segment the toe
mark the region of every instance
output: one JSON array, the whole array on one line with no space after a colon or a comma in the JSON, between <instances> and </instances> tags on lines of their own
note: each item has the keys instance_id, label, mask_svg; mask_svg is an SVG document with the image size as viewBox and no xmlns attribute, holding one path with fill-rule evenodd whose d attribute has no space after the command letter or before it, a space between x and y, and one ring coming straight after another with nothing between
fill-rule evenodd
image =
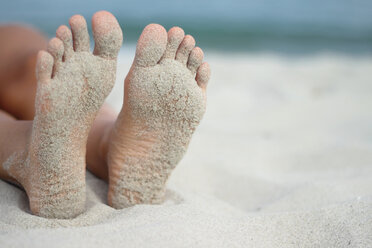
<instances>
[{"instance_id":1,"label":"toe","mask_svg":"<svg viewBox=\"0 0 372 248\"><path fill-rule=\"evenodd\" d=\"M39 51L39 52L37 56L36 75L39 82L43 84L48 83L50 80L52 75L53 65L53 58L48 52L44 51Z\"/></svg>"},{"instance_id":2,"label":"toe","mask_svg":"<svg viewBox=\"0 0 372 248\"><path fill-rule=\"evenodd\" d=\"M191 51L194 47L195 46L195 42L194 38L190 35L186 35L180 45L176 54L176 60L186 65L189 55Z\"/></svg>"},{"instance_id":3,"label":"toe","mask_svg":"<svg viewBox=\"0 0 372 248\"><path fill-rule=\"evenodd\" d=\"M87 28L87 24L84 18L80 15L74 15L74 16L70 18L69 23L71 28L73 39L73 46L75 51L77 52L81 52L83 51L88 52L89 50L89 36Z\"/></svg>"},{"instance_id":4,"label":"toe","mask_svg":"<svg viewBox=\"0 0 372 248\"><path fill-rule=\"evenodd\" d=\"M196 76L196 80L198 84L201 88L205 89L209 80L210 76L210 67L208 63L206 62L205 62L198 68Z\"/></svg>"},{"instance_id":5,"label":"toe","mask_svg":"<svg viewBox=\"0 0 372 248\"><path fill-rule=\"evenodd\" d=\"M158 63L165 51L167 43L167 33L165 29L161 25L155 24L148 24L143 31L138 41L136 50L136 54L134 63L138 66L152 66Z\"/></svg>"},{"instance_id":6,"label":"toe","mask_svg":"<svg viewBox=\"0 0 372 248\"><path fill-rule=\"evenodd\" d=\"M63 59L65 60L69 59L72 55L73 54L72 35L70 30L67 26L63 25L59 27L56 32L56 37L60 39L63 43L64 47L64 52Z\"/></svg>"},{"instance_id":7,"label":"toe","mask_svg":"<svg viewBox=\"0 0 372 248\"><path fill-rule=\"evenodd\" d=\"M193 48L190 54L188 59L187 66L192 73L194 74L201 64L203 60L204 55L202 49L198 48L200 47L196 47L194 48Z\"/></svg>"},{"instance_id":8,"label":"toe","mask_svg":"<svg viewBox=\"0 0 372 248\"><path fill-rule=\"evenodd\" d=\"M60 66L62 62L63 52L64 54L64 48L63 43L60 39L56 38L54 38L49 41L47 51L53 56L54 60L54 64L53 75L55 75L56 71L58 71Z\"/></svg>"},{"instance_id":9,"label":"toe","mask_svg":"<svg viewBox=\"0 0 372 248\"><path fill-rule=\"evenodd\" d=\"M110 13L106 11L99 11L93 15L92 22L92 26L95 43L94 54L101 57L111 59L115 59L117 56L119 51L122 44L123 36L122 31L119 24L114 16Z\"/></svg>"},{"instance_id":10,"label":"toe","mask_svg":"<svg viewBox=\"0 0 372 248\"><path fill-rule=\"evenodd\" d=\"M185 35L183 29L182 29L178 27L172 27L168 32L168 42L166 48L166 50L162 58L163 59L175 59L176 53L179 46L184 38Z\"/></svg>"}]
</instances>

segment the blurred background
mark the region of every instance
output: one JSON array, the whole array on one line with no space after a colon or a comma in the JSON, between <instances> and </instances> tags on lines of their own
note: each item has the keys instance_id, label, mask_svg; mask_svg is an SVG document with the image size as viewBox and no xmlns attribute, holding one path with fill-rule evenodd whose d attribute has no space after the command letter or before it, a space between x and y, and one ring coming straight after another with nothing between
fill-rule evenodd
<instances>
[{"instance_id":1,"label":"blurred background","mask_svg":"<svg viewBox=\"0 0 372 248\"><path fill-rule=\"evenodd\" d=\"M99 0L83 1L70 0L58 1L34 0L33 1L23 0L3 1L0 10L0 22L22 22L39 28L50 36L54 36L54 32L59 25L68 23L68 18L75 14L80 14L86 17L89 23L93 13L99 10L108 10L116 16L124 30L125 44L134 44L143 28L150 23L160 23L168 29L173 26L182 26L187 33L193 34L199 45L205 49L212 49L227 52L249 52L272 51L289 54L310 53L327 51L353 54L368 55L372 54L372 1L366 0L315 0L311 1L303 0L216 0L212 1L194 0L183 1L167 0L154 1L150 0L128 1L103 1Z\"/></svg>"}]
</instances>

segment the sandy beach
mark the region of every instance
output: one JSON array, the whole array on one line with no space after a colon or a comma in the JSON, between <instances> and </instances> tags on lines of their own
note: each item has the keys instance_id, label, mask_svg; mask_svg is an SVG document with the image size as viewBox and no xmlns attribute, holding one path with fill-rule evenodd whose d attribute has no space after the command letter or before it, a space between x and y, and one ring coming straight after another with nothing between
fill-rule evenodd
<instances>
[{"instance_id":1,"label":"sandy beach","mask_svg":"<svg viewBox=\"0 0 372 248\"><path fill-rule=\"evenodd\" d=\"M371 113L372 99L372 58L323 53L299 57L264 53L240 55L225 54L206 51L206 59L212 67L212 77L209 84L207 110L200 126L194 135L187 153L170 178L165 202L160 205L141 205L117 211L106 204L107 184L88 172L87 179L87 204L85 213L72 220L50 220L31 215L25 192L0 180L0 247L270 247L372 247L372 117ZM130 67L134 54L133 47L121 50L118 67L117 82L108 100L118 111L121 107L123 92L123 80Z\"/></svg>"}]
</instances>

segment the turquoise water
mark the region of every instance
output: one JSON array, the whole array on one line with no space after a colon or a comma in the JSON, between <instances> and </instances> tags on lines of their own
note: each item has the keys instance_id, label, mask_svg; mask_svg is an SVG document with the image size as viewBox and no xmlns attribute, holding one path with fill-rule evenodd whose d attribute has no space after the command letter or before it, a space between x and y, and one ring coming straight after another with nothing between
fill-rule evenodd
<instances>
[{"instance_id":1,"label":"turquoise water","mask_svg":"<svg viewBox=\"0 0 372 248\"><path fill-rule=\"evenodd\" d=\"M372 54L372 1L366 0L272 0L268 1L258 0L245 1L241 0L223 1L219 0L211 1L177 1L173 0L157 1L91 1L66 0L62 1L18 1L2 1L0 12L0 22L25 22L37 27L52 36L59 24L67 24L68 17L78 13L83 15L89 19L94 12L103 9L110 11L117 17L124 31L126 42L131 43L135 42L144 26L149 23L159 23L169 28L175 25L182 26L186 32L191 34L197 39L198 45L204 48L225 51L247 52L264 51L273 51L285 53L314 53L323 51L370 55Z\"/></svg>"}]
</instances>

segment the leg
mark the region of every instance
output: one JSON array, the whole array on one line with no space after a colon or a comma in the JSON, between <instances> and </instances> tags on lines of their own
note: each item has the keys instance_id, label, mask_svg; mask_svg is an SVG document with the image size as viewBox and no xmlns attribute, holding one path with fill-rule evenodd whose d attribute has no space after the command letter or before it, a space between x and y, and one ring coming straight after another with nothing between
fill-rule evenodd
<instances>
[{"instance_id":1,"label":"leg","mask_svg":"<svg viewBox=\"0 0 372 248\"><path fill-rule=\"evenodd\" d=\"M0 167L0 178L10 181L14 183L19 184L16 179L10 175L8 171L4 169L9 158L14 154L20 154L24 151L28 144L32 126L32 121L18 121L8 114L0 110L0 147L2 148L0 154L0 165L4 165Z\"/></svg>"},{"instance_id":2,"label":"leg","mask_svg":"<svg viewBox=\"0 0 372 248\"><path fill-rule=\"evenodd\" d=\"M117 114L115 110L110 106L105 103L99 111L95 120L89 133L87 145L87 169L97 176L107 181L108 179L108 174L107 157L109 141L110 134L115 122L117 118Z\"/></svg>"},{"instance_id":3,"label":"leg","mask_svg":"<svg viewBox=\"0 0 372 248\"><path fill-rule=\"evenodd\" d=\"M27 27L17 26L0 26L0 84L0 108L18 119L28 120L32 120L34 115L34 101L36 90L36 78L35 74L36 56L39 50L45 50L47 46L47 42L45 37L37 31Z\"/></svg>"}]
</instances>

